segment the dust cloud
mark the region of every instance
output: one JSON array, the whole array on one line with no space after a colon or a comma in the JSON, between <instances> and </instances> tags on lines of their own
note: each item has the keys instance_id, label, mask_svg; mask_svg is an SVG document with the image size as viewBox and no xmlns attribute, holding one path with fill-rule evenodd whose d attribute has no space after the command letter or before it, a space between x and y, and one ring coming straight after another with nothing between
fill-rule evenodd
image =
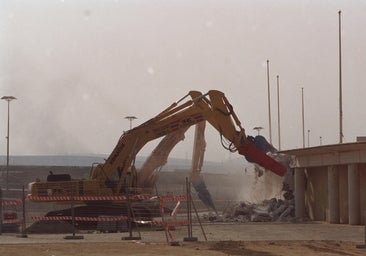
<instances>
[{"instance_id":1,"label":"dust cloud","mask_svg":"<svg viewBox=\"0 0 366 256\"><path fill-rule=\"evenodd\" d=\"M338 143L338 40L338 10L342 9L344 20L343 27L344 65L344 127L345 141L354 141L356 137L363 135L365 128L361 121L365 79L363 75L366 33L360 24L364 24L366 5L361 1L335 1L331 3L304 1L289 4L288 1L271 2L253 1L190 1L175 2L142 0L138 1L11 1L5 0L0 3L0 31L2 36L0 42L0 90L3 95L13 95L19 99L11 103L11 153L16 155L39 154L107 154L111 152L123 131L128 130L129 124L123 117L130 115L138 116L134 126L151 118L191 90L207 91L211 89L222 90L226 94L248 135L254 134L253 127L264 126L263 135L268 138L267 81L265 62L268 58L271 64L270 75L272 101L273 107L277 104L275 80L276 75L280 75L281 87L281 115L282 149L302 147L301 112L300 99L301 87L305 88L305 130L311 130L310 145L319 145L320 135L324 144ZM216 132L208 132L208 145L205 159L218 161L227 160L227 155L218 150L220 143ZM5 146L6 120L6 106L4 101L0 106L0 143ZM191 152L191 142L187 138L172 154L176 157L183 158ZM276 135L278 122L274 118L272 132ZM6 148L1 146L0 154L4 155ZM278 143L276 136L273 143Z\"/></svg>"}]
</instances>

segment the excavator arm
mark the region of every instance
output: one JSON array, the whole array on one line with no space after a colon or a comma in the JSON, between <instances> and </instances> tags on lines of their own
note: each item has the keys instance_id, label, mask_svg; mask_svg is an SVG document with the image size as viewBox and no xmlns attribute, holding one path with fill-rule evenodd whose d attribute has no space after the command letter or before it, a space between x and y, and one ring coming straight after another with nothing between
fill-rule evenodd
<instances>
[{"instance_id":1,"label":"excavator arm","mask_svg":"<svg viewBox=\"0 0 366 256\"><path fill-rule=\"evenodd\" d=\"M198 123L195 127L194 144L192 156L192 160L190 180L194 188L197 193L198 198L209 208L213 209L217 214L217 211L213 201L210 193L205 183L203 177L199 174L201 173L204 160L204 155L206 147L206 143L204 134L205 132L206 122L205 121Z\"/></svg>"},{"instance_id":2,"label":"excavator arm","mask_svg":"<svg viewBox=\"0 0 366 256\"><path fill-rule=\"evenodd\" d=\"M139 170L137 174L137 187L142 188L144 192L151 193L156 183L156 177L155 172L158 168L162 168L167 162L168 157L170 153L177 143L183 140L185 136L184 135L189 127L178 130L172 133L166 135L159 143L146 160L142 166Z\"/></svg>"},{"instance_id":3,"label":"excavator arm","mask_svg":"<svg viewBox=\"0 0 366 256\"><path fill-rule=\"evenodd\" d=\"M142 189L142 192L151 194L157 181L156 171L161 169L167 162L168 157L173 148L181 141L185 138L184 134L188 129L188 127L166 135L155 148L138 171L137 176L137 187ZM210 193L201 175L200 176L204 160L204 155L206 146L205 135L206 120L195 124L194 142L193 147L190 180L200 199L208 208L211 208L217 212Z\"/></svg>"},{"instance_id":4,"label":"excavator arm","mask_svg":"<svg viewBox=\"0 0 366 256\"><path fill-rule=\"evenodd\" d=\"M206 124L205 120L195 125L194 143L192 155L192 161L191 168L192 168L190 180L195 181L200 176L200 172L201 172L204 160L204 156L206 145L205 137L204 135Z\"/></svg>"},{"instance_id":5,"label":"excavator arm","mask_svg":"<svg viewBox=\"0 0 366 256\"><path fill-rule=\"evenodd\" d=\"M150 141L182 129L186 129L195 124L206 121L212 125L219 133L223 142L226 140L228 144L225 147L233 152L238 150L238 153L248 157L255 162L279 175L283 176L286 171L285 167L266 155L254 146L247 138L239 120L233 110L233 108L222 92L215 90L211 90L205 94L195 91L191 91L184 97L153 118L142 124L126 132L122 135L113 151L104 164L99 164L94 171L92 178L98 180L101 187L106 186L113 190L113 194L120 194L126 192L126 187L136 187L133 168L130 168L136 155L145 144ZM182 103L189 95L190 99Z\"/></svg>"}]
</instances>

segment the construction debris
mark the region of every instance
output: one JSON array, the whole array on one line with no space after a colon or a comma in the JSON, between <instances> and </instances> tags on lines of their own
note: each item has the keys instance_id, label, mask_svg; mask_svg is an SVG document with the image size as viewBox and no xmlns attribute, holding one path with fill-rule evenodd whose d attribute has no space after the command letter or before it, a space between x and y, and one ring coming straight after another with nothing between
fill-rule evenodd
<instances>
[{"instance_id":1,"label":"construction debris","mask_svg":"<svg viewBox=\"0 0 366 256\"><path fill-rule=\"evenodd\" d=\"M206 219L213 222L272 222L277 221L284 222L295 221L294 203L294 199L289 200L285 200L274 198L269 200L265 200L261 203L257 204L253 203L241 202L235 205L227 207L224 211L222 215L206 215L202 217Z\"/></svg>"}]
</instances>

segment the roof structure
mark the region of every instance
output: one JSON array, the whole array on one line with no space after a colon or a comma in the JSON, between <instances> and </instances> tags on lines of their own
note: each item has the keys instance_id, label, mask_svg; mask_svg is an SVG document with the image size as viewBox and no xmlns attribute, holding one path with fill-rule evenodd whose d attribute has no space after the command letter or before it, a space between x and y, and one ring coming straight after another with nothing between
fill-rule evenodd
<instances>
[{"instance_id":1,"label":"roof structure","mask_svg":"<svg viewBox=\"0 0 366 256\"><path fill-rule=\"evenodd\" d=\"M366 163L366 142L355 142L351 143L345 143L312 147L297 149L287 150L279 152L288 155L294 156L294 160L291 164L291 167L314 167L321 166L338 165L349 164Z\"/></svg>"}]
</instances>

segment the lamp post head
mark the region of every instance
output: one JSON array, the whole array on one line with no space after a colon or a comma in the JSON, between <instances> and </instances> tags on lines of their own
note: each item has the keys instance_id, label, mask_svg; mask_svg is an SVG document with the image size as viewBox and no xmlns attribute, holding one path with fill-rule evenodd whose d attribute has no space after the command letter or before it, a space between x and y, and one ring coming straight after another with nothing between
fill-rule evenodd
<instances>
[{"instance_id":1,"label":"lamp post head","mask_svg":"<svg viewBox=\"0 0 366 256\"><path fill-rule=\"evenodd\" d=\"M125 119L127 119L131 121L135 119L137 119L137 117L133 116L126 116Z\"/></svg>"},{"instance_id":2,"label":"lamp post head","mask_svg":"<svg viewBox=\"0 0 366 256\"><path fill-rule=\"evenodd\" d=\"M134 116L126 116L125 119L128 119L130 122L130 129L132 129L132 122L135 118L136 119L138 118Z\"/></svg>"},{"instance_id":3,"label":"lamp post head","mask_svg":"<svg viewBox=\"0 0 366 256\"><path fill-rule=\"evenodd\" d=\"M7 100L9 103L9 101L17 99L16 97L12 96L4 96L0 98L3 100Z\"/></svg>"},{"instance_id":4,"label":"lamp post head","mask_svg":"<svg viewBox=\"0 0 366 256\"><path fill-rule=\"evenodd\" d=\"M265 129L262 127L254 127L253 130L257 130L258 134L259 136L260 134L260 130Z\"/></svg>"}]
</instances>

